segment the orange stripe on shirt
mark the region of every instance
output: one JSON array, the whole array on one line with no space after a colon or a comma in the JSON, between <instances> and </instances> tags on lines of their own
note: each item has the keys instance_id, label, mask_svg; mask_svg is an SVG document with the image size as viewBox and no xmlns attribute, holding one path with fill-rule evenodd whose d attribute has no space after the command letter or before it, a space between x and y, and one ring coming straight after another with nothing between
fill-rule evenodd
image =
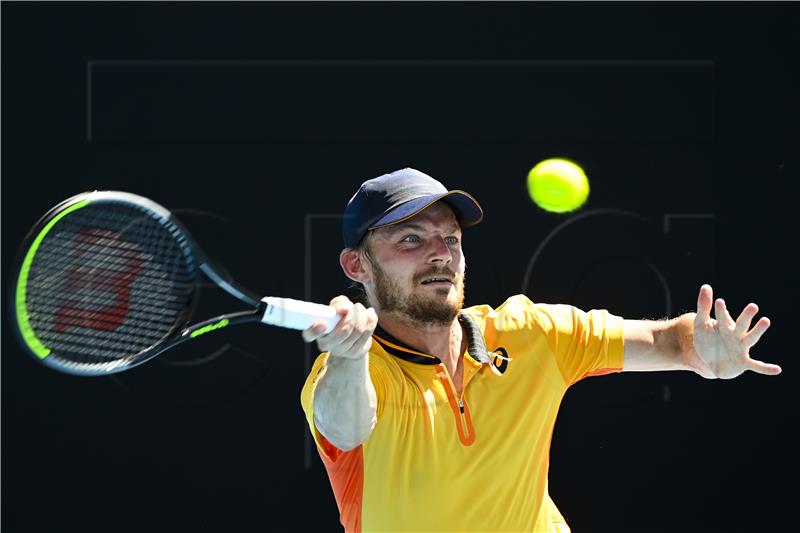
<instances>
[{"instance_id":1,"label":"orange stripe on shirt","mask_svg":"<svg viewBox=\"0 0 800 533\"><path fill-rule=\"evenodd\" d=\"M320 433L319 436L326 453L319 454L327 471L340 513L340 519L346 533L361 533L364 476L363 453L363 444L349 451L342 451L335 447Z\"/></svg>"}]
</instances>

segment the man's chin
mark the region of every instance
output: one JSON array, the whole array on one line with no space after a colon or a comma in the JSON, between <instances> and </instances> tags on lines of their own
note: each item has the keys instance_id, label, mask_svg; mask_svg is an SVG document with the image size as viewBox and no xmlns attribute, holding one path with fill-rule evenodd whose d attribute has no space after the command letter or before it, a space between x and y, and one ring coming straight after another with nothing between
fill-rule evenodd
<instances>
[{"instance_id":1,"label":"man's chin","mask_svg":"<svg viewBox=\"0 0 800 533\"><path fill-rule=\"evenodd\" d=\"M425 288L423 294L427 294L430 298L437 297L450 297L451 293L455 297L454 290L450 287L434 287L432 288Z\"/></svg>"},{"instance_id":2,"label":"man's chin","mask_svg":"<svg viewBox=\"0 0 800 533\"><path fill-rule=\"evenodd\" d=\"M429 290L427 294L421 295L415 298L417 305L424 307L435 309L457 309L456 314L460 308L458 294L451 290L439 289Z\"/></svg>"},{"instance_id":3,"label":"man's chin","mask_svg":"<svg viewBox=\"0 0 800 533\"><path fill-rule=\"evenodd\" d=\"M416 299L411 305L410 314L415 315L415 318L424 322L431 322L443 324L449 322L456 318L461 310L461 303L455 294L450 294L446 292L441 294L433 294L428 297Z\"/></svg>"}]
</instances>

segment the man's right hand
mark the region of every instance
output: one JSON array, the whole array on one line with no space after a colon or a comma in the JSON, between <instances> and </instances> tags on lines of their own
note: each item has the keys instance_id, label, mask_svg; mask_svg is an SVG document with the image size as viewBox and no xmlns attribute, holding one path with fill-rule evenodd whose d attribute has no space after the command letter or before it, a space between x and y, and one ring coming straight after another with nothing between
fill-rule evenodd
<instances>
[{"instance_id":1,"label":"man's right hand","mask_svg":"<svg viewBox=\"0 0 800 533\"><path fill-rule=\"evenodd\" d=\"M326 324L321 322L316 323L301 333L305 342L317 341L318 348L324 352L329 352L332 357L338 357L346 359L359 359L365 357L371 345L371 337L378 323L377 315L373 308L366 308L360 303L353 303L344 294L330 300L330 305L336 309L341 319L331 333L325 334Z\"/></svg>"}]
</instances>

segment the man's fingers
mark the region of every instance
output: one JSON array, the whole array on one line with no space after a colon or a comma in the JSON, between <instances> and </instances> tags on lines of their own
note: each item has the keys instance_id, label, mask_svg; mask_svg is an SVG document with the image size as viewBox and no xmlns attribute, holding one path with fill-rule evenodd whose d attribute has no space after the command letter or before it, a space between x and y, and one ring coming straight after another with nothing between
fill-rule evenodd
<instances>
[{"instance_id":1,"label":"man's fingers","mask_svg":"<svg viewBox=\"0 0 800 533\"><path fill-rule=\"evenodd\" d=\"M697 305L697 312L696 321L699 323L704 324L710 320L710 313L712 305L713 295L713 291L710 285L705 284L701 286L698 296Z\"/></svg>"},{"instance_id":2,"label":"man's fingers","mask_svg":"<svg viewBox=\"0 0 800 533\"><path fill-rule=\"evenodd\" d=\"M333 330L326 335L325 342L327 349L332 349L339 346L341 344L351 335L354 328L354 316L352 312L349 311L344 314L339 322Z\"/></svg>"},{"instance_id":3,"label":"man's fingers","mask_svg":"<svg viewBox=\"0 0 800 533\"><path fill-rule=\"evenodd\" d=\"M348 354L361 336L362 336L366 325L366 311L362 304L359 303L354 306L352 315L351 316L351 326L347 335L341 338L337 351L344 354Z\"/></svg>"},{"instance_id":4,"label":"man's fingers","mask_svg":"<svg viewBox=\"0 0 800 533\"><path fill-rule=\"evenodd\" d=\"M749 369L755 372L766 375L776 375L781 374L782 370L780 366L773 364L766 363L758 360L749 359L747 365Z\"/></svg>"},{"instance_id":5,"label":"man's fingers","mask_svg":"<svg viewBox=\"0 0 800 533\"><path fill-rule=\"evenodd\" d=\"M732 328L735 323L732 318L728 311L725 303L723 299L718 298L715 303L715 318L718 322L722 324L728 328Z\"/></svg>"},{"instance_id":6,"label":"man's fingers","mask_svg":"<svg viewBox=\"0 0 800 533\"><path fill-rule=\"evenodd\" d=\"M354 305L345 295L340 295L335 297L330 301L329 305L335 308L340 315L344 316L351 311Z\"/></svg>"},{"instance_id":7,"label":"man's fingers","mask_svg":"<svg viewBox=\"0 0 800 533\"><path fill-rule=\"evenodd\" d=\"M348 358L363 355L363 346L368 346L366 338L371 336L377 323L377 315L373 309L367 309L360 303L354 304L346 299L335 299L331 301L342 317L337 325L330 333L324 334L324 327L321 331L309 330L304 331L304 339L316 338L318 346L322 351L327 351L335 356Z\"/></svg>"},{"instance_id":8,"label":"man's fingers","mask_svg":"<svg viewBox=\"0 0 800 533\"><path fill-rule=\"evenodd\" d=\"M736 320L735 333L737 337L742 337L750 328L752 320L758 311L758 306L753 303L749 303Z\"/></svg>"},{"instance_id":9,"label":"man's fingers","mask_svg":"<svg viewBox=\"0 0 800 533\"><path fill-rule=\"evenodd\" d=\"M305 342L312 342L324 334L325 330L327 329L327 325L323 322L317 322L310 327L302 331L302 337Z\"/></svg>"},{"instance_id":10,"label":"man's fingers","mask_svg":"<svg viewBox=\"0 0 800 533\"><path fill-rule=\"evenodd\" d=\"M353 346L353 350L358 353L362 353L369 350L372 344L372 335L373 331L369 330L364 332L354 344Z\"/></svg>"},{"instance_id":11,"label":"man's fingers","mask_svg":"<svg viewBox=\"0 0 800 533\"><path fill-rule=\"evenodd\" d=\"M324 341L324 345L320 345L320 349L327 350L333 346L335 346L350 334L353 322L351 314L354 309L354 304L345 296L341 295L334 298L330 301L330 305L335 308L340 318L337 324L331 331L327 333Z\"/></svg>"},{"instance_id":12,"label":"man's fingers","mask_svg":"<svg viewBox=\"0 0 800 533\"><path fill-rule=\"evenodd\" d=\"M340 319L332 331L326 334L327 324L319 321L301 333L305 342L317 341L317 345L320 350L330 352L333 356L346 357L354 357L361 356L365 350L369 348L372 334L377 324L377 315L373 308L366 309L362 303L354 303L342 294L331 299L330 305L335 308Z\"/></svg>"},{"instance_id":13,"label":"man's fingers","mask_svg":"<svg viewBox=\"0 0 800 533\"><path fill-rule=\"evenodd\" d=\"M770 320L766 317L762 317L756 324L751 331L744 336L743 340L745 345L748 349L755 345L759 341L761 337L771 324Z\"/></svg>"},{"instance_id":14,"label":"man's fingers","mask_svg":"<svg viewBox=\"0 0 800 533\"><path fill-rule=\"evenodd\" d=\"M353 341L348 348L340 353L339 355L344 357L353 358L363 355L364 351L366 351L371 344L366 344L366 340L372 336L372 331L364 331L359 335L353 337Z\"/></svg>"}]
</instances>

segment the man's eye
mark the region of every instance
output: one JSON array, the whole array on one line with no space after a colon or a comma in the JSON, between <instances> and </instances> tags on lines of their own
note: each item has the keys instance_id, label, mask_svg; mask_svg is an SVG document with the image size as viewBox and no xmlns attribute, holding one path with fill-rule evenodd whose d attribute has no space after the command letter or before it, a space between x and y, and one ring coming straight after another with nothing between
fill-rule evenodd
<instances>
[{"instance_id":1,"label":"man's eye","mask_svg":"<svg viewBox=\"0 0 800 533\"><path fill-rule=\"evenodd\" d=\"M419 242L420 238L416 235L409 235L404 238L403 238L401 242Z\"/></svg>"},{"instance_id":2,"label":"man's eye","mask_svg":"<svg viewBox=\"0 0 800 533\"><path fill-rule=\"evenodd\" d=\"M459 238L454 236L450 236L452 237L448 237L445 239L448 244L458 244L459 242Z\"/></svg>"}]
</instances>

